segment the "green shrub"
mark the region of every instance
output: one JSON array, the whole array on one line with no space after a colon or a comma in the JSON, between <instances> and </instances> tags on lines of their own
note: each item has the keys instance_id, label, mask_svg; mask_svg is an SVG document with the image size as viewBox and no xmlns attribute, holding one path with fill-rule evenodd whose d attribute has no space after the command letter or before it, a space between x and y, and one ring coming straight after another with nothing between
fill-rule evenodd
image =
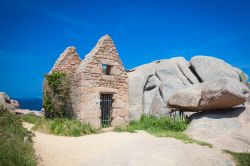
<instances>
[{"instance_id":1,"label":"green shrub","mask_svg":"<svg viewBox=\"0 0 250 166\"><path fill-rule=\"evenodd\" d=\"M51 119L47 119L43 117L33 117L31 115L27 116L27 115L22 118L22 119L27 122L35 124L34 125L33 130L38 131L45 133L53 134L57 135L66 136L80 136L93 133L97 133L99 131L94 129L93 129L90 124L83 123L77 120L72 119L58 118Z\"/></svg>"},{"instance_id":2,"label":"green shrub","mask_svg":"<svg viewBox=\"0 0 250 166\"><path fill-rule=\"evenodd\" d=\"M26 114L28 115L22 115L21 118L23 121L34 124L38 121L40 117L38 117L34 115Z\"/></svg>"},{"instance_id":3,"label":"green shrub","mask_svg":"<svg viewBox=\"0 0 250 166\"><path fill-rule=\"evenodd\" d=\"M134 121L130 122L129 126L129 130L138 130L142 129L147 130L152 130L163 131L167 130L172 131L184 131L187 127L187 121L183 119L179 119L173 120L172 118L168 117L160 117L158 118L152 115L142 115L140 121Z\"/></svg>"},{"instance_id":4,"label":"green shrub","mask_svg":"<svg viewBox=\"0 0 250 166\"><path fill-rule=\"evenodd\" d=\"M45 110L45 116L48 118L64 118L64 117L68 118L72 117L72 111L71 106L69 92L70 94L70 78L66 73L60 72L54 72L50 74L47 74L45 77L43 91L43 106Z\"/></svg>"},{"instance_id":5,"label":"green shrub","mask_svg":"<svg viewBox=\"0 0 250 166\"><path fill-rule=\"evenodd\" d=\"M148 115L142 115L140 121L133 121L129 123L129 125L117 128L115 128L115 131L120 132L131 132L133 133L137 131L135 130L142 130L146 131L151 134L160 137L173 137L177 139L181 140L185 143L196 143L200 145L211 147L212 147L212 145L203 141L195 140L186 135L186 134L182 132L187 128L188 124L187 120L183 119L175 119L175 120L169 117L161 117L157 118L157 117L151 115L147 116Z\"/></svg>"},{"instance_id":6,"label":"green shrub","mask_svg":"<svg viewBox=\"0 0 250 166\"><path fill-rule=\"evenodd\" d=\"M24 166L31 166L36 165L35 157L33 148L32 147L32 140L31 142L32 133L23 128L21 122L22 122L20 118L8 112L0 112L0 165L13 166L17 165ZM29 141L25 144L24 141L24 137L28 137Z\"/></svg>"},{"instance_id":7,"label":"green shrub","mask_svg":"<svg viewBox=\"0 0 250 166\"><path fill-rule=\"evenodd\" d=\"M234 160L236 161L236 165L239 166L249 166L250 164L250 153L237 153L226 150L225 151L225 152L233 156Z\"/></svg>"},{"instance_id":8,"label":"green shrub","mask_svg":"<svg viewBox=\"0 0 250 166\"><path fill-rule=\"evenodd\" d=\"M121 128L117 128L114 130L119 131L130 131L132 132L136 130L145 130L153 132L168 131L172 131L179 132L184 131L187 127L188 124L186 120L184 119L179 119L173 120L172 118L168 117L161 117L157 118L157 117L151 115L147 116L148 115L142 115L140 121L133 121L127 126Z\"/></svg>"}]
</instances>

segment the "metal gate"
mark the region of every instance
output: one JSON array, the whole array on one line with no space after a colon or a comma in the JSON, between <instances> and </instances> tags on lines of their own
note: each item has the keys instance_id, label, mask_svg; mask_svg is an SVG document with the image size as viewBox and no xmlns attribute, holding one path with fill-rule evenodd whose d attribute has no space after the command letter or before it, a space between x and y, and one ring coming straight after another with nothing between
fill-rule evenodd
<instances>
[{"instance_id":1,"label":"metal gate","mask_svg":"<svg viewBox=\"0 0 250 166\"><path fill-rule=\"evenodd\" d=\"M101 103L100 101L101 109L101 119L102 127L109 127L111 125L111 121L112 105L112 99L113 95L111 94L101 94Z\"/></svg>"}]
</instances>

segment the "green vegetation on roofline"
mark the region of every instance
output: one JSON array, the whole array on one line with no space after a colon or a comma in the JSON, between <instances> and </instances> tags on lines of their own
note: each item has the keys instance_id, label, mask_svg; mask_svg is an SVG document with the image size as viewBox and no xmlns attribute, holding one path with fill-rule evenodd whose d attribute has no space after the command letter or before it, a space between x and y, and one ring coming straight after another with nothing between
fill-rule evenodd
<instances>
[{"instance_id":1,"label":"green vegetation on roofline","mask_svg":"<svg viewBox=\"0 0 250 166\"><path fill-rule=\"evenodd\" d=\"M34 126L32 129L32 130L39 131L45 133L53 134L57 135L66 136L75 136L75 137L89 134L94 133L98 133L98 130L94 129L89 125L91 124L86 124L74 119L57 118L53 119L47 119L43 117L38 117L31 115L23 115L22 117L23 121L34 124Z\"/></svg>"},{"instance_id":2,"label":"green vegetation on roofline","mask_svg":"<svg viewBox=\"0 0 250 166\"><path fill-rule=\"evenodd\" d=\"M6 111L7 112L3 111L0 110L0 165L7 166L12 166L17 165L24 166L22 165L29 166L35 166L36 162L31 138L32 137L32 133L28 131L24 128L22 126L22 121L19 116L14 115ZM24 137L28 137L28 142L24 144Z\"/></svg>"},{"instance_id":3,"label":"green vegetation on roofline","mask_svg":"<svg viewBox=\"0 0 250 166\"><path fill-rule=\"evenodd\" d=\"M149 133L158 137L172 137L180 140L184 142L185 143L195 143L203 146L207 146L211 148L212 146L211 144L201 141L193 139L188 136L184 133L183 132L187 127L188 126L188 122L184 119L175 119L175 120L169 117L160 117L158 118L154 116L150 115L142 115L140 121L134 121L130 122L128 126L123 127L115 128L115 131L120 132L136 132L136 130L143 130L148 132Z\"/></svg>"},{"instance_id":4,"label":"green vegetation on roofline","mask_svg":"<svg viewBox=\"0 0 250 166\"><path fill-rule=\"evenodd\" d=\"M250 164L250 153L238 153L227 150L225 150L223 151L229 154L233 157L235 161L237 166L249 166Z\"/></svg>"}]
</instances>

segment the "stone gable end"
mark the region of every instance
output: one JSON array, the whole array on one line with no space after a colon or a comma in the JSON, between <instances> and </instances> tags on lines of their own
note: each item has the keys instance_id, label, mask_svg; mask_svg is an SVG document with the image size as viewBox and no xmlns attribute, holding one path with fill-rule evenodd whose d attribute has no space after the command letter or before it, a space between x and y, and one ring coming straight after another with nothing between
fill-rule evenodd
<instances>
[{"instance_id":1,"label":"stone gable end","mask_svg":"<svg viewBox=\"0 0 250 166\"><path fill-rule=\"evenodd\" d=\"M115 46L110 36L106 35L99 39L96 45L85 57L81 62L76 52L75 48L70 47L65 50L61 55L55 64L51 71L55 71L56 70L69 72L74 74L71 81L71 93L70 98L72 106L72 109L76 118L84 122L89 123L95 128L100 128L102 124L101 121L101 110L100 101L101 95L106 94L112 95L112 99L111 126L115 127L127 124L129 120L128 105L128 76L122 63Z\"/></svg>"},{"instance_id":2,"label":"stone gable end","mask_svg":"<svg viewBox=\"0 0 250 166\"><path fill-rule=\"evenodd\" d=\"M65 72L68 73L72 74L76 72L75 71L80 64L81 62L80 58L77 52L75 47L71 46L72 47L67 47L65 50L59 57L55 63L53 67L50 72L51 73L55 71Z\"/></svg>"}]
</instances>

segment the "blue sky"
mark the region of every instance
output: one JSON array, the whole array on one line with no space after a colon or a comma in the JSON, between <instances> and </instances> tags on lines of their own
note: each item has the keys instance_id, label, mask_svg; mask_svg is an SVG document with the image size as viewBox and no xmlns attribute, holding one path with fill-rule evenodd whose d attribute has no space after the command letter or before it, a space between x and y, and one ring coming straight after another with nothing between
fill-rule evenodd
<instances>
[{"instance_id":1,"label":"blue sky","mask_svg":"<svg viewBox=\"0 0 250 166\"><path fill-rule=\"evenodd\" d=\"M43 77L51 68L61 52L68 46L75 46L81 58L82 58L92 49L99 38L105 34L109 34L113 39L125 67L129 69L134 67L154 60L170 58L176 56L183 56L188 60L195 55L207 55L221 58L250 74L250 57L249 53L250 43L250 1L234 0L201 0L193 1L189 0L163 1L155 0L149 1L145 0L109 1L74 1L32 0L0 0L0 18L1 22L0 27L0 91L4 91L14 98L26 97L31 98L42 97L42 83Z\"/></svg>"}]
</instances>

